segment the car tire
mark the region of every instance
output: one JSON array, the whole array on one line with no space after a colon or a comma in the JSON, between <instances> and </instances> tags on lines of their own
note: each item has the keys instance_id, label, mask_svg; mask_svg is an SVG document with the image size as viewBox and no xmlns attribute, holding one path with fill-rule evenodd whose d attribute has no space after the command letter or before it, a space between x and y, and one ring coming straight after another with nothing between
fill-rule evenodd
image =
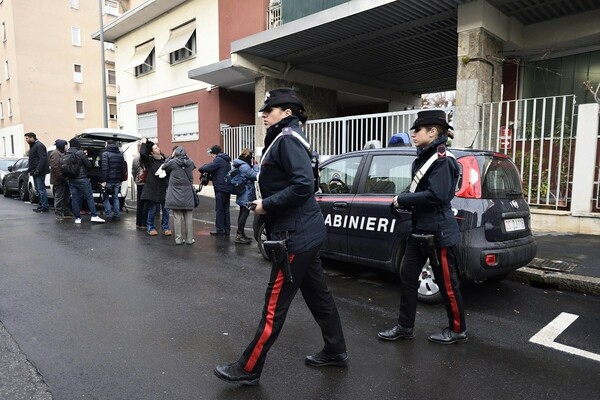
<instances>
[{"instance_id":1,"label":"car tire","mask_svg":"<svg viewBox=\"0 0 600 400\"><path fill-rule=\"evenodd\" d=\"M261 254L265 259L270 261L270 257L267 254L264 248L264 242L266 239L265 224L264 220L261 220L258 226L256 235L257 245L259 250Z\"/></svg>"},{"instance_id":2,"label":"car tire","mask_svg":"<svg viewBox=\"0 0 600 400\"><path fill-rule=\"evenodd\" d=\"M418 286L418 301L429 304L436 304L441 302L441 296L440 289L435 280L434 275L428 260L424 265L419 277Z\"/></svg>"},{"instance_id":3,"label":"car tire","mask_svg":"<svg viewBox=\"0 0 600 400\"><path fill-rule=\"evenodd\" d=\"M39 198L36 191L34 186L29 183L28 184L28 197L30 202L33 203L37 203L39 202Z\"/></svg>"},{"instance_id":4,"label":"car tire","mask_svg":"<svg viewBox=\"0 0 600 400\"><path fill-rule=\"evenodd\" d=\"M23 201L28 201L29 199L29 191L27 187L27 183L25 182L20 182L19 187L19 198Z\"/></svg>"},{"instance_id":5,"label":"car tire","mask_svg":"<svg viewBox=\"0 0 600 400\"><path fill-rule=\"evenodd\" d=\"M487 278L487 281L494 282L499 282L504 280L508 277L510 273L505 273L495 276L494 276Z\"/></svg>"},{"instance_id":6,"label":"car tire","mask_svg":"<svg viewBox=\"0 0 600 400\"><path fill-rule=\"evenodd\" d=\"M9 191L3 189L3 193L4 197L9 197L11 196ZM2 185L4 189L6 187L6 183L4 180Z\"/></svg>"}]
</instances>

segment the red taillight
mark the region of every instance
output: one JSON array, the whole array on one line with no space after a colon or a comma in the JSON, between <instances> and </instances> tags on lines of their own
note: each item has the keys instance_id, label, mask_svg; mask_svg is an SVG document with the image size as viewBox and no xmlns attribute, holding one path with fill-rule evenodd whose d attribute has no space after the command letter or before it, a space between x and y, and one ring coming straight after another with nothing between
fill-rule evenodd
<instances>
[{"instance_id":1,"label":"red taillight","mask_svg":"<svg viewBox=\"0 0 600 400\"><path fill-rule=\"evenodd\" d=\"M485 256L485 261L486 265L491 266L496 266L497 264L497 258L495 254L489 254Z\"/></svg>"},{"instance_id":2,"label":"red taillight","mask_svg":"<svg viewBox=\"0 0 600 400\"><path fill-rule=\"evenodd\" d=\"M457 197L468 198L481 198L482 194L481 189L481 175L478 163L474 156L466 156L457 160L462 166L462 179L461 186L455 194Z\"/></svg>"}]
</instances>

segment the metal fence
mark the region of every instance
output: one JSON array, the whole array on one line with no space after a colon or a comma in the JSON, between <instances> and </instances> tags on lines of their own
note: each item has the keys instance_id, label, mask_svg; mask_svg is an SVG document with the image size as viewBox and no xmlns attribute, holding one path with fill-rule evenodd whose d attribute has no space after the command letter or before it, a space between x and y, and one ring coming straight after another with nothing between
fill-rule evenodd
<instances>
[{"instance_id":1,"label":"metal fence","mask_svg":"<svg viewBox=\"0 0 600 400\"><path fill-rule=\"evenodd\" d=\"M223 146L224 152L230 155L234 159L239 155L244 148L250 148L254 153L255 147L255 125L245 125L247 126L231 127L222 128L221 133L223 137Z\"/></svg>"},{"instance_id":2,"label":"metal fence","mask_svg":"<svg viewBox=\"0 0 600 400\"><path fill-rule=\"evenodd\" d=\"M482 104L481 109L480 135L475 147L501 152L510 156L515 162L522 176L526 198L530 205L546 208L568 210L571 193L576 126L576 104L574 95L525 99Z\"/></svg>"}]
</instances>

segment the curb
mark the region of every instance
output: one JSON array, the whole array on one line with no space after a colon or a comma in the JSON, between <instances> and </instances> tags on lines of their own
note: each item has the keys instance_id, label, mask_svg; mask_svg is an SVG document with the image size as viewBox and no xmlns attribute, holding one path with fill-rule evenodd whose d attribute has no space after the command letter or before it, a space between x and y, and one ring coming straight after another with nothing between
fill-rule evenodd
<instances>
[{"instance_id":1,"label":"curb","mask_svg":"<svg viewBox=\"0 0 600 400\"><path fill-rule=\"evenodd\" d=\"M529 284L533 286L538 286L554 288L593 295L600 296L600 278L590 277L553 271L544 271L526 266L518 269L509 275L509 279Z\"/></svg>"}]
</instances>

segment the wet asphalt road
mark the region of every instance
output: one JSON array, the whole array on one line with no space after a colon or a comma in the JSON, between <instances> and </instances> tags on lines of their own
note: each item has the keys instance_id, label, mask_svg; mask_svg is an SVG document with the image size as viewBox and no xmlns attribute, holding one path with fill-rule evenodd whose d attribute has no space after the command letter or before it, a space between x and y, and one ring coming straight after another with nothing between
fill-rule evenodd
<instances>
[{"instance_id":1,"label":"wet asphalt road","mask_svg":"<svg viewBox=\"0 0 600 400\"><path fill-rule=\"evenodd\" d=\"M420 305L414 341L380 342L375 333L393 324L397 317L398 283L385 274L361 273L341 265L327 265L327 278L339 308L351 359L349 368L314 369L303 365L304 355L320 350L322 343L318 329L300 295L294 300L282 333L270 352L259 387L240 387L219 381L212 373L215 364L235 361L254 333L260 315L269 268L255 246L234 245L233 240L211 238L213 199L202 198L201 210L196 212L196 245L175 246L173 237L150 237L135 228L134 213L125 214L119 223L91 224L88 215L79 227L71 221L56 222L52 213L40 215L31 212L32 206L15 199L0 198L0 320L39 372L56 399L435 399L496 399L519 398L552 399L595 398L600 391L600 362L528 342L531 337L564 311L580 316L555 341L600 355L600 297L541 289L510 281L463 288L470 338L466 345L443 346L429 343L426 336L444 326L445 314L442 306Z\"/></svg>"}]
</instances>

